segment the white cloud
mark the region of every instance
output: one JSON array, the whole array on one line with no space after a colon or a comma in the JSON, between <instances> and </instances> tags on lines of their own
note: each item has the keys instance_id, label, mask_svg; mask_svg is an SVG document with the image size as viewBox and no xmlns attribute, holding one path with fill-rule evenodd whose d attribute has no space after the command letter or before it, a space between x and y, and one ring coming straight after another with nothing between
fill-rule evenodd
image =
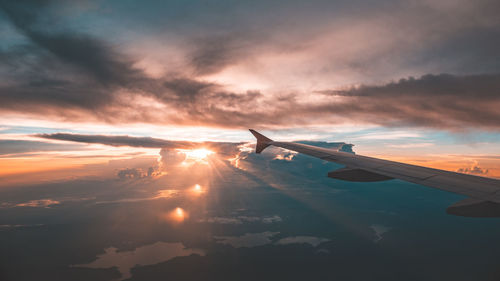
<instances>
[{"instance_id":1,"label":"white cloud","mask_svg":"<svg viewBox=\"0 0 500 281\"><path fill-rule=\"evenodd\" d=\"M285 245L288 244L309 244L314 247L316 247L322 243L330 241L329 239L311 236L296 236L294 237L288 237L278 240L275 244Z\"/></svg>"},{"instance_id":2,"label":"white cloud","mask_svg":"<svg viewBox=\"0 0 500 281\"><path fill-rule=\"evenodd\" d=\"M241 224L245 222L259 222L269 224L273 223L282 222L283 220L280 216L276 215L272 215L274 216L247 216L225 217L212 217L198 220L198 222L206 223L227 224Z\"/></svg>"},{"instance_id":3,"label":"white cloud","mask_svg":"<svg viewBox=\"0 0 500 281\"><path fill-rule=\"evenodd\" d=\"M399 148L418 148L434 146L434 143L426 142L424 143L415 143L397 144L393 144L387 145L388 147Z\"/></svg>"},{"instance_id":4,"label":"white cloud","mask_svg":"<svg viewBox=\"0 0 500 281\"><path fill-rule=\"evenodd\" d=\"M395 132L386 132L374 133L370 133L355 137L351 137L351 139L372 140L389 140L393 139L412 138L418 138L423 136L419 133L408 131L397 131Z\"/></svg>"},{"instance_id":5,"label":"white cloud","mask_svg":"<svg viewBox=\"0 0 500 281\"><path fill-rule=\"evenodd\" d=\"M375 235L375 237L373 241L376 243L383 239L383 235L389 231L391 230L391 228L386 226L380 225L371 225L371 229L374 231Z\"/></svg>"},{"instance_id":6,"label":"white cloud","mask_svg":"<svg viewBox=\"0 0 500 281\"><path fill-rule=\"evenodd\" d=\"M278 232L263 232L261 233L247 233L241 236L213 236L217 243L222 244L226 244L236 248L247 247L254 247L269 244L272 242L270 238L280 233Z\"/></svg>"}]
</instances>

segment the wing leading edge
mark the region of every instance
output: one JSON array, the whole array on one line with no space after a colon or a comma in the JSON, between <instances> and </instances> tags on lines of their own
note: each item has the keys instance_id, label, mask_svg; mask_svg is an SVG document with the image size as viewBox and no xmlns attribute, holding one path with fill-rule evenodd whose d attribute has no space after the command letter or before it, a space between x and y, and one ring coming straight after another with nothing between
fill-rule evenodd
<instances>
[{"instance_id":1,"label":"wing leading edge","mask_svg":"<svg viewBox=\"0 0 500 281\"><path fill-rule=\"evenodd\" d=\"M325 160L341 164L346 167L328 173L328 177L342 180L362 182L371 182L398 179L467 196L468 198L451 205L447 210L448 214L473 217L500 217L500 181L494 179L458 173L408 164L354 154L337 150L318 147L299 143L274 141L251 129L249 130L257 139L256 153L260 153L267 147L271 145L294 151Z\"/></svg>"}]
</instances>

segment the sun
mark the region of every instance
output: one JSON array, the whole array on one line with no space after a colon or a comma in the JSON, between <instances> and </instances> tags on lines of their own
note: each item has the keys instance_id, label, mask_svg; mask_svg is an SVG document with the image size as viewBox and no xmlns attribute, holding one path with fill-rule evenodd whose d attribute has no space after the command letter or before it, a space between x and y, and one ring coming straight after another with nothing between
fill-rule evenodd
<instances>
[{"instance_id":1,"label":"sun","mask_svg":"<svg viewBox=\"0 0 500 281\"><path fill-rule=\"evenodd\" d=\"M195 161L204 160L210 155L214 153L213 151L203 148L198 148L200 149L188 150L185 153L188 159L189 158L195 160Z\"/></svg>"}]
</instances>

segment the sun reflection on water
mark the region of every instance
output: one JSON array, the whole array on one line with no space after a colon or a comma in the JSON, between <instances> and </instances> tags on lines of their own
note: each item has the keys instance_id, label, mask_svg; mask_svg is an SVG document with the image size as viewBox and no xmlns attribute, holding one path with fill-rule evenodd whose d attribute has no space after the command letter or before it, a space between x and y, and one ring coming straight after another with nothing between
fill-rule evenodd
<instances>
[{"instance_id":1,"label":"sun reflection on water","mask_svg":"<svg viewBox=\"0 0 500 281\"><path fill-rule=\"evenodd\" d=\"M195 184L193 188L192 187L191 192L195 195L200 195L205 192L205 189L199 184Z\"/></svg>"},{"instance_id":2,"label":"sun reflection on water","mask_svg":"<svg viewBox=\"0 0 500 281\"><path fill-rule=\"evenodd\" d=\"M166 217L167 221L174 223L180 223L188 219L189 215L187 211L180 207L176 207L176 208L169 212Z\"/></svg>"}]
</instances>

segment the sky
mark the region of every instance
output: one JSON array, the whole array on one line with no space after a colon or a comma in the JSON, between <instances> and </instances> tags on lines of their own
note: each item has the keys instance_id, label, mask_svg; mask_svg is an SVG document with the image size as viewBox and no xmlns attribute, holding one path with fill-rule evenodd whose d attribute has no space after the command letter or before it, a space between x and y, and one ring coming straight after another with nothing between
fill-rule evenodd
<instances>
[{"instance_id":1,"label":"sky","mask_svg":"<svg viewBox=\"0 0 500 281\"><path fill-rule=\"evenodd\" d=\"M39 168L79 166L109 159L93 157L103 152L124 158L123 152L109 148L50 141L36 135L56 133L148 137L188 141L245 142L253 140L247 128L259 129L279 140L341 141L355 144L357 153L414 163L450 170L500 177L500 110L500 56L500 6L497 1L289 1L147 1L54 1L2 1L0 7L0 74L0 105L1 177L30 173ZM79 161L61 155L74 154L78 149Z\"/></svg>"},{"instance_id":2,"label":"sky","mask_svg":"<svg viewBox=\"0 0 500 281\"><path fill-rule=\"evenodd\" d=\"M385 0L369 1L347 0L162 1L102 0L0 0L0 254L0 280L163 280L166 274L192 280L206 280L204 273L218 280L236 280L242 271L249 280L295 279L412 280L498 280L498 226L491 221L452 217L444 213L444 209L464 197L396 180L382 183L347 183L325 177L338 165L277 148L268 148L261 156L254 153L255 139L247 129L255 129L274 140L305 142L324 147L353 144L352 150L358 154L480 176L500 178L500 2L496 0ZM383 270L392 263L393 271Z\"/></svg>"}]
</instances>

